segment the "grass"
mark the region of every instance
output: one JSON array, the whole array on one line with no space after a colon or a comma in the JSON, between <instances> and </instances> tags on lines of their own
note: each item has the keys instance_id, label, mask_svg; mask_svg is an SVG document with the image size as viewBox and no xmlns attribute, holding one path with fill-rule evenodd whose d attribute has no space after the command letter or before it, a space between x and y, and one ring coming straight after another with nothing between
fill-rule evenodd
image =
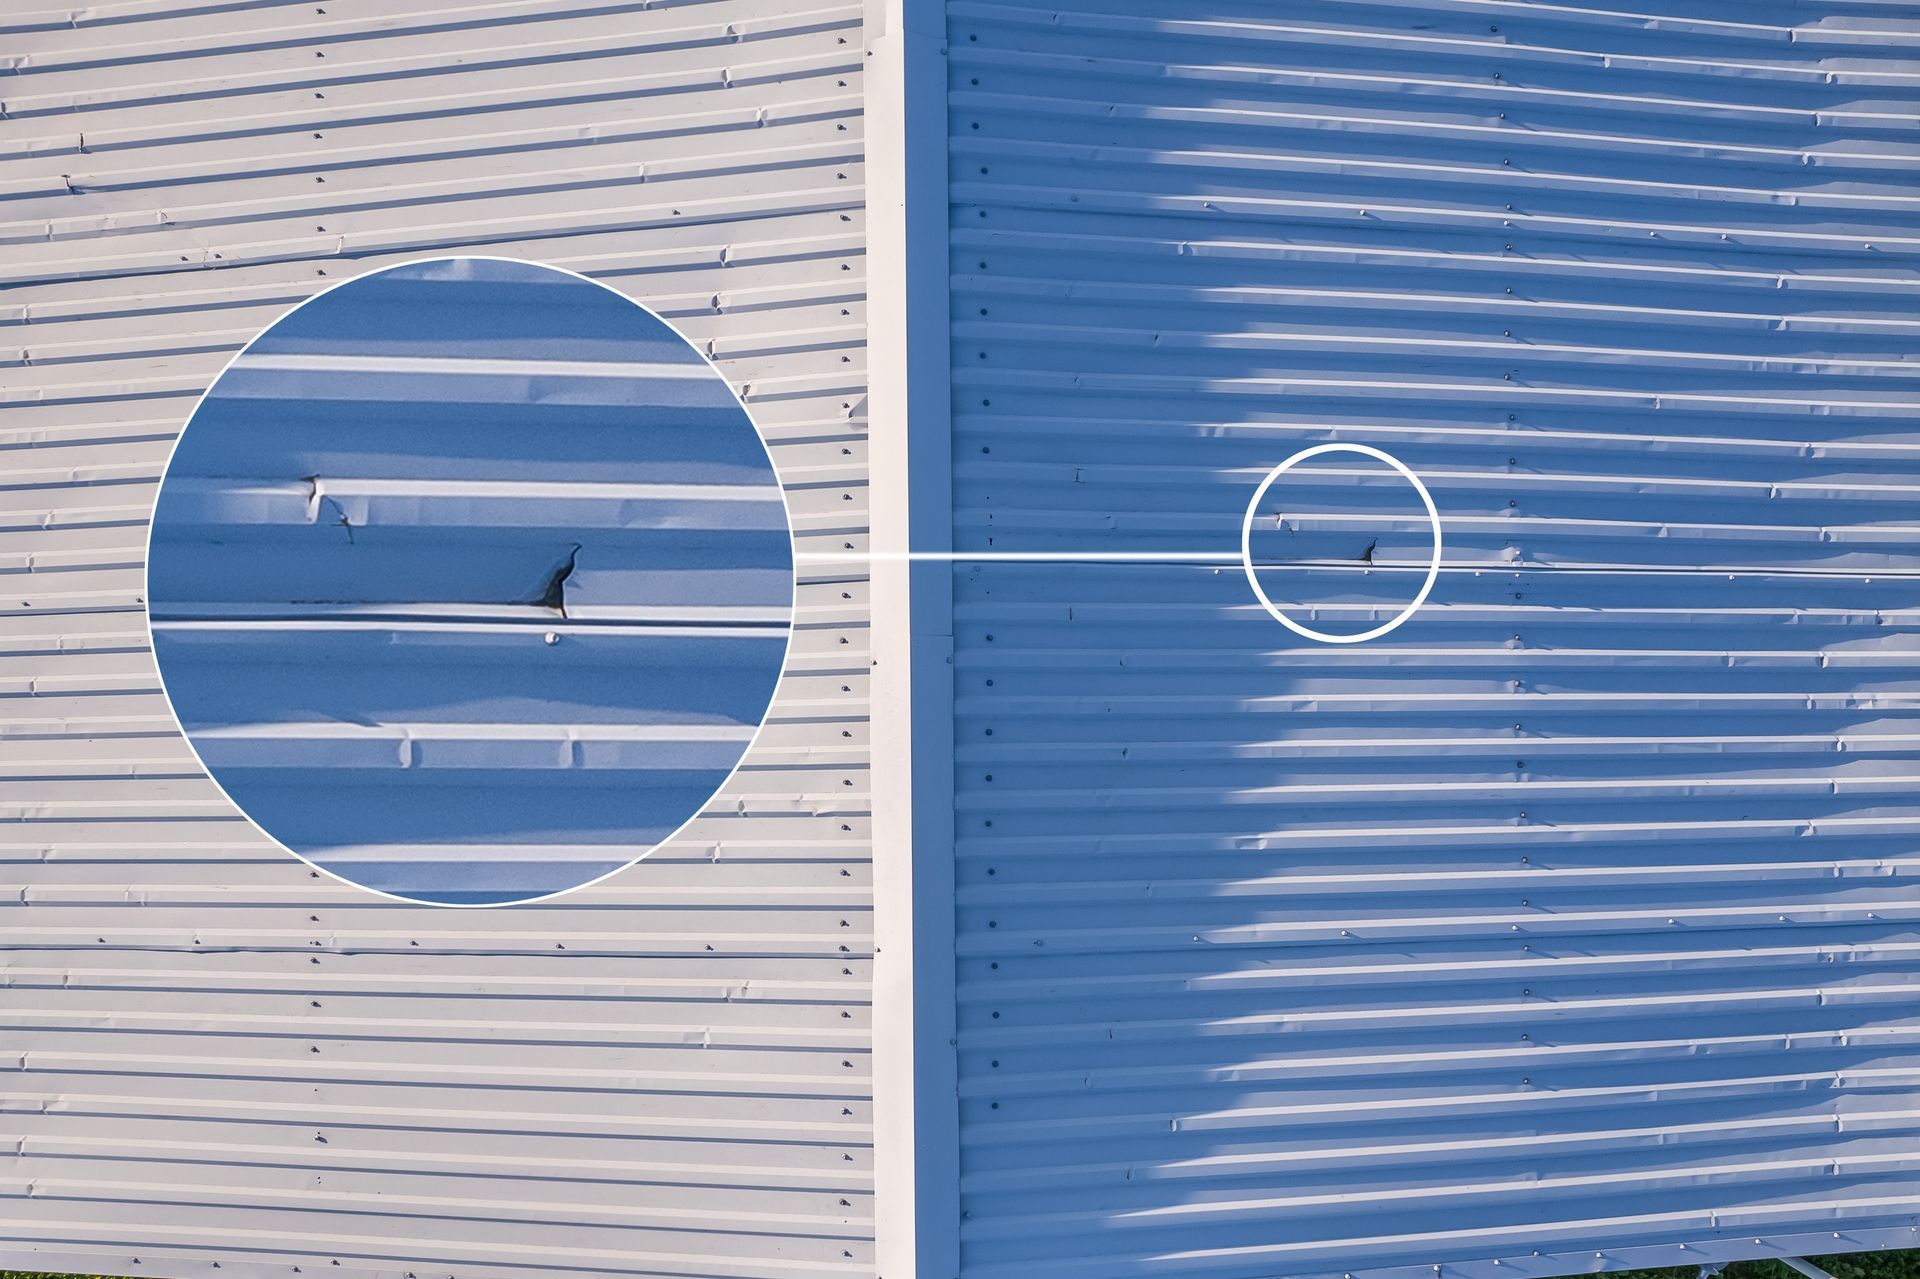
<instances>
[{"instance_id":1,"label":"grass","mask_svg":"<svg viewBox=\"0 0 1920 1279\"><path fill-rule=\"evenodd\" d=\"M1809 1262L1840 1279L1920 1279L1920 1250L1888 1250L1806 1258ZM1730 1262L1721 1273L1724 1279L1803 1279L1797 1272L1775 1260ZM1614 1279L1693 1279L1698 1273L1694 1266L1659 1268L1622 1273Z\"/></svg>"},{"instance_id":2,"label":"grass","mask_svg":"<svg viewBox=\"0 0 1920 1279\"><path fill-rule=\"evenodd\" d=\"M1839 1279L1920 1279L1920 1249L1865 1252L1807 1259ZM1803 1279L1797 1272L1776 1260L1731 1262L1722 1273L1725 1279ZM1608 1279L1696 1279L1697 1269L1691 1265L1613 1273ZM19 1271L0 1271L0 1279L107 1279L111 1277Z\"/></svg>"}]
</instances>

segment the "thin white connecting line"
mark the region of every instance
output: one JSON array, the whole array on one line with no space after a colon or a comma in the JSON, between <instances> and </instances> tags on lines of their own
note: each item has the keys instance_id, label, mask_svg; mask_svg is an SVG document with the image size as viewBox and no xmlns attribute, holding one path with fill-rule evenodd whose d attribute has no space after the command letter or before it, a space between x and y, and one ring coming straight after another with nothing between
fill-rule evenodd
<instances>
[{"instance_id":1,"label":"thin white connecting line","mask_svg":"<svg viewBox=\"0 0 1920 1279\"><path fill-rule=\"evenodd\" d=\"M965 552L829 551L825 552L796 552L795 561L801 563L932 562L1121 563L1158 562L1227 565L1242 565L1242 555L1232 552L1169 551L1107 552L1083 551L987 551ZM1362 567L1378 571L1413 570L1426 571L1424 565L1369 564ZM1255 562L1255 568L1289 568L1310 566L1299 562Z\"/></svg>"},{"instance_id":2,"label":"thin white connecting line","mask_svg":"<svg viewBox=\"0 0 1920 1279\"><path fill-rule=\"evenodd\" d=\"M879 561L895 562L916 561L971 562L1007 561L1018 562L1130 562L1149 561L1238 564L1242 558L1236 552L1154 552L1036 551L916 552L888 551L830 551L826 552L796 552L795 560L841 563Z\"/></svg>"}]
</instances>

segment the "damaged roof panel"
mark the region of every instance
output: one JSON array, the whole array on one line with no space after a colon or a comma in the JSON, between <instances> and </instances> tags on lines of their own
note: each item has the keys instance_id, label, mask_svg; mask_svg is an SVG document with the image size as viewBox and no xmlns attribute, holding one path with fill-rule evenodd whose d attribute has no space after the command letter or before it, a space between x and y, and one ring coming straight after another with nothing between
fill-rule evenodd
<instances>
[{"instance_id":1,"label":"damaged roof panel","mask_svg":"<svg viewBox=\"0 0 1920 1279\"><path fill-rule=\"evenodd\" d=\"M793 588L786 508L763 444L728 384L677 332L620 296L577 277L519 261L472 257L412 263L348 282L279 319L216 380L171 457L154 516L148 578L156 651L171 703L190 737L222 732L207 765L222 788L269 835L322 868L397 896L474 905L569 890L642 856L698 811L750 744L777 681L788 639ZM522 742L480 732L427 760L411 748L415 734L466 725L562 726L576 720L612 726L709 730L703 739L622 756L630 769L525 769ZM394 754L305 749L296 730L311 725L335 748L343 725L395 734ZM412 862L406 846L487 845L487 871L434 854ZM548 856L556 842L598 848L587 863ZM473 405L490 408L494 432L470 435ZM372 845L381 859L336 857ZM325 460L339 475L305 472Z\"/></svg>"},{"instance_id":2,"label":"damaged roof panel","mask_svg":"<svg viewBox=\"0 0 1920 1279\"><path fill-rule=\"evenodd\" d=\"M1917 529L1920 276L1914 197L1916 22L1911 6L1673 0L1610 6L1298 0L1283 6L1084 0L1063 7L949 0L955 543L962 549L1104 551L1132 564L975 564L956 574L954 645L961 1273L968 1279L1434 1279L1491 1279L1913 1245L1919 1135L1915 835L1920 829L1920 533ZM1342 646L1297 639L1261 610L1237 564L1148 562L1154 552L1238 552L1245 509L1270 467L1326 442L1385 449L1429 485L1445 528L1445 564L1428 602L1391 635ZM1371 490L1297 471L1280 487L1293 533L1255 536L1264 584L1294 621L1348 636L1389 620L1424 572L1431 530L1404 484Z\"/></svg>"}]
</instances>

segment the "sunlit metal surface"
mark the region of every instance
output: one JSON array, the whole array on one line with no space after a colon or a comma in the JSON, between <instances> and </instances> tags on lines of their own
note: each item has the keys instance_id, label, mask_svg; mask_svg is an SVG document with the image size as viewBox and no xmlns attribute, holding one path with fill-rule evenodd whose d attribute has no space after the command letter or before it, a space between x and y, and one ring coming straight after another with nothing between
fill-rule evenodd
<instances>
[{"instance_id":1,"label":"sunlit metal surface","mask_svg":"<svg viewBox=\"0 0 1920 1279\"><path fill-rule=\"evenodd\" d=\"M1896 6L1833 4L1554 6L1454 2L1027 6L951 0L950 16L955 538L964 550L1237 551L1241 511L1266 470L1306 445L1340 440L1385 448L1425 479L1446 524L1446 566L1428 604L1391 636L1338 648L1297 639L1264 615L1236 566L977 564L959 572L955 614L962 1252L967 1279L1535 1274L1918 1243L1916 833L1920 831L1920 581L1915 94L1920 24ZM1310 519L1293 567L1269 578L1300 620L1348 633L1387 619L1410 595L1427 523ZM1367 515L1371 492L1330 483L1301 496L1314 517Z\"/></svg>"}]
</instances>

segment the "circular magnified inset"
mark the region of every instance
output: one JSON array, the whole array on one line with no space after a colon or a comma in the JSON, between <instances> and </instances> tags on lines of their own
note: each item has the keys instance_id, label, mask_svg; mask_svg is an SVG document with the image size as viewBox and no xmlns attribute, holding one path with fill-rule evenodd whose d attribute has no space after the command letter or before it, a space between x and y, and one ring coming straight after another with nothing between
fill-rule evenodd
<instances>
[{"instance_id":1,"label":"circular magnified inset","mask_svg":"<svg viewBox=\"0 0 1920 1279\"><path fill-rule=\"evenodd\" d=\"M1350 644L1376 639L1398 628L1419 610L1436 583L1443 555L1441 520L1429 490L1416 474L1391 454L1365 444L1330 443L1302 449L1271 469L1254 492L1241 523L1241 561L1253 593L1270 616L1298 635L1321 643ZM1326 631L1288 616L1287 605L1315 617L1344 615L1386 620L1362 631Z\"/></svg>"},{"instance_id":2,"label":"circular magnified inset","mask_svg":"<svg viewBox=\"0 0 1920 1279\"><path fill-rule=\"evenodd\" d=\"M494 257L414 262L353 279L297 307L250 344L206 394L182 435L161 483L149 546L147 602L159 670L173 710L209 774L253 824L315 868L390 897L446 905L503 905L551 896L593 882L640 859L702 811L739 764L763 722L786 656L793 607L793 547L784 496L758 432L721 374L662 320L618 293L567 271Z\"/></svg>"}]
</instances>

